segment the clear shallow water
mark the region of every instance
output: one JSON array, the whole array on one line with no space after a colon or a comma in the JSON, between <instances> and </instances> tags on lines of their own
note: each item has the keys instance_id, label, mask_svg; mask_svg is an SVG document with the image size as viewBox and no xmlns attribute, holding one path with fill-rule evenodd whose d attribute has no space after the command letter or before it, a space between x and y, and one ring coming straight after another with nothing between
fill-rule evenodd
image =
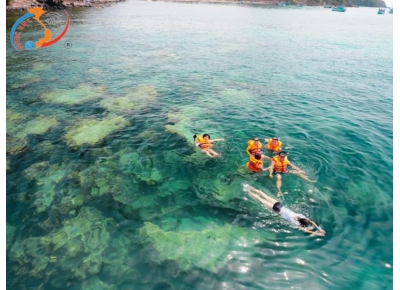
<instances>
[{"instance_id":1,"label":"clear shallow water","mask_svg":"<svg viewBox=\"0 0 400 290\"><path fill-rule=\"evenodd\" d=\"M72 21L65 39L74 43L70 50L65 49L62 42L46 49L17 52L8 43L9 32L16 17L7 16L7 132L10 143L27 144L26 151L7 156L7 288L23 289L29 286L41 289L380 289L392 289L393 242L392 67L392 15L377 15L373 8L351 8L345 13L335 13L323 8L279 9L269 7L139 2L128 1L103 8L69 10ZM242 192L241 183L246 182L272 195L276 194L275 183L266 174L253 176L239 170L246 162L246 141L255 136L281 138L292 162L307 172L318 183L310 184L294 176L283 176L284 204L320 223L328 233L323 239L306 236L251 200ZM197 153L191 145L191 135L206 133L227 140L214 146L224 156L220 159L210 160Z\"/></svg>"}]
</instances>

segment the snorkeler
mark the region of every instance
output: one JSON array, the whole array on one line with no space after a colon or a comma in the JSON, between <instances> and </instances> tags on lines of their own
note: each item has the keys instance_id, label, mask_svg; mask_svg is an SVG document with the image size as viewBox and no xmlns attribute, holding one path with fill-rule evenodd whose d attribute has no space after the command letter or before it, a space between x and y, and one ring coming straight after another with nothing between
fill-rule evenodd
<instances>
[{"instance_id":1,"label":"snorkeler","mask_svg":"<svg viewBox=\"0 0 400 290\"><path fill-rule=\"evenodd\" d=\"M270 151L275 152L275 153L280 152L282 147L282 142L276 137L274 137L269 139L265 139L265 143L266 141L267 143L265 147L267 149Z\"/></svg>"},{"instance_id":2,"label":"snorkeler","mask_svg":"<svg viewBox=\"0 0 400 290\"><path fill-rule=\"evenodd\" d=\"M222 154L218 153L211 149L213 146L214 142L223 141L225 140L223 139L218 139L210 140L210 135L208 134L203 134L203 136L199 136L195 135L193 136L194 140L194 143L196 147L199 147L202 152L206 153L209 157L213 158L214 157L220 157L221 155ZM196 141L196 137L197 139L197 144Z\"/></svg>"},{"instance_id":3,"label":"snorkeler","mask_svg":"<svg viewBox=\"0 0 400 290\"><path fill-rule=\"evenodd\" d=\"M264 168L263 165L262 156L261 152L256 152L254 155L250 154L249 159L246 165L247 168L252 171L256 173L262 171L266 171L270 168Z\"/></svg>"},{"instance_id":4,"label":"snorkeler","mask_svg":"<svg viewBox=\"0 0 400 290\"><path fill-rule=\"evenodd\" d=\"M264 159L271 160L271 158L262 154L262 148L262 143L261 143L259 138L255 138L252 140L248 140L247 144L248 144L246 151L249 156L253 155L254 156L257 152L261 153L261 159Z\"/></svg>"},{"instance_id":5,"label":"snorkeler","mask_svg":"<svg viewBox=\"0 0 400 290\"><path fill-rule=\"evenodd\" d=\"M265 168L262 166L264 166L264 162L260 159L262 159L262 155L260 152L256 152L253 157L250 153L249 160L246 164L246 167L252 171L256 173L262 171L266 171L270 168L269 167Z\"/></svg>"},{"instance_id":6,"label":"snorkeler","mask_svg":"<svg viewBox=\"0 0 400 290\"><path fill-rule=\"evenodd\" d=\"M249 194L253 198L258 201L267 208L275 212L280 214L283 218L290 222L301 230L307 233L321 236L325 236L326 232L322 229L313 221L307 218L303 214L298 214L289 209L284 206L278 201L271 197L270 197L263 192L247 184L243 184L243 191ZM309 228L314 227L317 230L313 231Z\"/></svg>"},{"instance_id":7,"label":"snorkeler","mask_svg":"<svg viewBox=\"0 0 400 290\"><path fill-rule=\"evenodd\" d=\"M277 197L283 196L282 195L281 189L282 181L281 174L285 174L289 173L297 175L309 182L313 183L317 181L310 180L306 175L306 172L302 170L290 162L289 161L287 157L287 153L284 151L280 151L277 156L273 157L271 160L271 165L268 167L269 171L269 177L272 178L272 174L276 174L276 186L278 190ZM294 170L288 170L287 166L291 166Z\"/></svg>"}]
</instances>

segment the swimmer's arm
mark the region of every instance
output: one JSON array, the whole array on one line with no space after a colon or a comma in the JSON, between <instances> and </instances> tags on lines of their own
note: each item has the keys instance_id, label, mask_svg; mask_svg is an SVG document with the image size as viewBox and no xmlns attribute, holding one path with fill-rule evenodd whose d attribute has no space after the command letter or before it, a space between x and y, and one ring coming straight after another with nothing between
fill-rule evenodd
<instances>
[{"instance_id":1,"label":"swimmer's arm","mask_svg":"<svg viewBox=\"0 0 400 290\"><path fill-rule=\"evenodd\" d=\"M269 172L269 177L272 178L272 175L274 167L276 163L273 159L271 159L271 163L269 167L268 166Z\"/></svg>"},{"instance_id":2,"label":"swimmer's arm","mask_svg":"<svg viewBox=\"0 0 400 290\"><path fill-rule=\"evenodd\" d=\"M324 236L325 236L325 232L324 231L322 232L314 231L316 232L300 227L299 228L299 229L307 233L315 235Z\"/></svg>"},{"instance_id":3,"label":"swimmer's arm","mask_svg":"<svg viewBox=\"0 0 400 290\"><path fill-rule=\"evenodd\" d=\"M262 155L262 159L271 160L273 159L269 157L270 156Z\"/></svg>"},{"instance_id":4,"label":"swimmer's arm","mask_svg":"<svg viewBox=\"0 0 400 290\"><path fill-rule=\"evenodd\" d=\"M311 219L310 221L314 226L317 230L318 231L322 233L323 234L327 233L313 221Z\"/></svg>"},{"instance_id":5,"label":"swimmer's arm","mask_svg":"<svg viewBox=\"0 0 400 290\"><path fill-rule=\"evenodd\" d=\"M263 168L263 171L266 171L272 169L270 168L274 168L270 166L266 168Z\"/></svg>"},{"instance_id":6,"label":"swimmer's arm","mask_svg":"<svg viewBox=\"0 0 400 290\"><path fill-rule=\"evenodd\" d=\"M300 172L301 173L305 174L306 172L300 169L300 168L289 162L288 161L288 165L289 165L294 169Z\"/></svg>"},{"instance_id":7,"label":"swimmer's arm","mask_svg":"<svg viewBox=\"0 0 400 290\"><path fill-rule=\"evenodd\" d=\"M210 142L214 142L223 141L226 139L220 138L222 139L218 139L210 140Z\"/></svg>"},{"instance_id":8,"label":"swimmer's arm","mask_svg":"<svg viewBox=\"0 0 400 290\"><path fill-rule=\"evenodd\" d=\"M250 150L250 146L248 146L246 150L247 154L250 155L251 155Z\"/></svg>"}]
</instances>

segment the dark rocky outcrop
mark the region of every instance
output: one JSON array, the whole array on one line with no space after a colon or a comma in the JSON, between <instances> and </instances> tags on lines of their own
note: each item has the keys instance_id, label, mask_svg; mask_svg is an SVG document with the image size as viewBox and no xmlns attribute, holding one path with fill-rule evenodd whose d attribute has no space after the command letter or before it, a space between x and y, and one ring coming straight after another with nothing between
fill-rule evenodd
<instances>
[{"instance_id":1,"label":"dark rocky outcrop","mask_svg":"<svg viewBox=\"0 0 400 290\"><path fill-rule=\"evenodd\" d=\"M84 7L101 6L108 3L120 2L125 0L6 0L6 7L7 11L21 11L31 7L41 7L45 10L49 10L64 9L72 7Z\"/></svg>"}]
</instances>

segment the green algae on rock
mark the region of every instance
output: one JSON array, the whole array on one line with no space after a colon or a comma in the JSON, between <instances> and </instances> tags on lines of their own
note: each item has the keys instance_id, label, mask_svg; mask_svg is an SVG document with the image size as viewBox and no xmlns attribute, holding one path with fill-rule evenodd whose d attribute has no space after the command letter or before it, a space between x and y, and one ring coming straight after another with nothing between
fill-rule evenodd
<instances>
[{"instance_id":1,"label":"green algae on rock","mask_svg":"<svg viewBox=\"0 0 400 290\"><path fill-rule=\"evenodd\" d=\"M47 169L50 165L48 161L42 161L44 162L40 162L33 164L28 168L23 171L24 176L28 179L38 179L41 174L42 174L43 170Z\"/></svg>"},{"instance_id":2,"label":"green algae on rock","mask_svg":"<svg viewBox=\"0 0 400 290\"><path fill-rule=\"evenodd\" d=\"M6 139L6 153L10 155L15 155L22 152L26 149L28 144L28 140L26 138L22 138L7 136Z\"/></svg>"},{"instance_id":3,"label":"green algae on rock","mask_svg":"<svg viewBox=\"0 0 400 290\"><path fill-rule=\"evenodd\" d=\"M100 163L98 162L94 165L84 170L80 173L80 183L83 189L87 190L91 193L89 199L95 198L107 194L112 194L115 199L121 202L125 203L125 198L129 200L132 199L127 192L123 190L126 182L122 178L118 173L116 169L117 167L117 162L114 163L108 159L107 162ZM131 193L132 191L128 192Z\"/></svg>"},{"instance_id":4,"label":"green algae on rock","mask_svg":"<svg viewBox=\"0 0 400 290\"><path fill-rule=\"evenodd\" d=\"M140 103L154 102L158 99L158 95L156 87L151 85L141 84L136 87L137 88L127 90L126 95L128 97L134 100L135 102Z\"/></svg>"},{"instance_id":5,"label":"green algae on rock","mask_svg":"<svg viewBox=\"0 0 400 290\"><path fill-rule=\"evenodd\" d=\"M23 138L30 134L34 134L41 135L45 133L52 127L57 126L58 122L56 118L52 116L41 116L39 117L34 119L27 122L24 125L18 126L13 131L17 132L14 134L18 137Z\"/></svg>"},{"instance_id":6,"label":"green algae on rock","mask_svg":"<svg viewBox=\"0 0 400 290\"><path fill-rule=\"evenodd\" d=\"M106 109L111 112L116 112L121 113L128 112L135 109L139 108L138 104L134 102L133 101L133 100L127 97L110 97L103 99L100 103L100 105Z\"/></svg>"},{"instance_id":7,"label":"green algae on rock","mask_svg":"<svg viewBox=\"0 0 400 290\"><path fill-rule=\"evenodd\" d=\"M75 196L68 195L63 197L59 206L59 209L60 213L65 214L76 208L78 208L82 206L85 200L84 196L81 194L79 194Z\"/></svg>"},{"instance_id":8,"label":"green algae on rock","mask_svg":"<svg viewBox=\"0 0 400 290\"><path fill-rule=\"evenodd\" d=\"M84 279L88 276L95 274L99 272L102 264L102 254L104 250L109 244L110 236L107 229L112 223L115 228L115 222L109 218L104 218L98 209L82 207L78 217L64 221L62 228L46 236L38 237L30 237L17 241L11 246L10 251L9 258L19 266L15 268L16 275L22 275L23 273L43 279L47 276L45 271L53 271L56 269L70 272L75 277L79 279Z\"/></svg>"},{"instance_id":9,"label":"green algae on rock","mask_svg":"<svg viewBox=\"0 0 400 290\"><path fill-rule=\"evenodd\" d=\"M206 121L204 117L205 113L205 109L200 108L195 106L186 106L178 111L170 112L167 115L168 118L165 127L166 131L170 133L176 134L184 138L189 145L194 147L194 143L193 136L195 134L199 135L207 133L213 136L217 135L219 131L215 129L215 124L209 124L207 120ZM198 129L200 128L208 128L206 129ZM203 132L203 130L207 130L207 132Z\"/></svg>"},{"instance_id":10,"label":"green algae on rock","mask_svg":"<svg viewBox=\"0 0 400 290\"><path fill-rule=\"evenodd\" d=\"M91 277L82 282L82 289L89 290L118 290L119 288L115 285L106 283L101 280L97 277Z\"/></svg>"},{"instance_id":11,"label":"green algae on rock","mask_svg":"<svg viewBox=\"0 0 400 290\"><path fill-rule=\"evenodd\" d=\"M127 89L125 95L116 97L110 97L103 99L99 104L106 109L111 112L119 113L123 113L128 112L133 110L137 110L141 108L158 100L158 95L156 87L150 85L146 85L142 84L133 89Z\"/></svg>"},{"instance_id":12,"label":"green algae on rock","mask_svg":"<svg viewBox=\"0 0 400 290\"><path fill-rule=\"evenodd\" d=\"M76 148L84 144L94 145L103 139L108 135L114 131L121 129L129 125L129 121L120 116L109 116L101 120L90 118L77 121L72 126L68 128L64 138L68 146Z\"/></svg>"},{"instance_id":13,"label":"green algae on rock","mask_svg":"<svg viewBox=\"0 0 400 290\"><path fill-rule=\"evenodd\" d=\"M18 228L13 226L8 223L6 223L6 250L8 250L12 243L14 239L15 233L17 229Z\"/></svg>"},{"instance_id":14,"label":"green algae on rock","mask_svg":"<svg viewBox=\"0 0 400 290\"><path fill-rule=\"evenodd\" d=\"M213 225L200 231L191 230L179 232L168 232L164 231L157 225L150 222L145 222L145 225L139 231L139 239L151 242L158 254L159 261L172 260L178 263L183 270L187 270L197 267L215 273L225 265L229 254L236 249L239 243L245 243L249 246L254 245L265 239L267 233L259 233L249 229L234 226L227 224L218 227Z\"/></svg>"},{"instance_id":15,"label":"green algae on rock","mask_svg":"<svg viewBox=\"0 0 400 290\"><path fill-rule=\"evenodd\" d=\"M52 103L70 105L80 104L97 99L103 96L103 95L107 87L102 87L92 86L85 84L80 84L77 88L73 89L57 89L47 93L42 94L41 97L46 103Z\"/></svg>"},{"instance_id":16,"label":"green algae on rock","mask_svg":"<svg viewBox=\"0 0 400 290\"><path fill-rule=\"evenodd\" d=\"M10 133L15 132L15 127L24 123L29 116L28 114L25 114L17 112L16 111L11 109L7 109L6 112L6 132L12 134Z\"/></svg>"},{"instance_id":17,"label":"green algae on rock","mask_svg":"<svg viewBox=\"0 0 400 290\"><path fill-rule=\"evenodd\" d=\"M15 241L10 248L9 257L10 261L14 261L16 263L16 267L14 267L14 271L16 275L26 275L38 277L44 277L45 273L42 273L48 264L49 263L49 259L48 255L43 255L44 253L49 254L50 252L50 243L48 237L29 237L22 240Z\"/></svg>"},{"instance_id":18,"label":"green algae on rock","mask_svg":"<svg viewBox=\"0 0 400 290\"><path fill-rule=\"evenodd\" d=\"M162 183L158 188L158 192L157 195L160 196L166 196L175 194L178 192L185 192L192 186L192 182L190 180L183 178L172 177Z\"/></svg>"},{"instance_id":19,"label":"green algae on rock","mask_svg":"<svg viewBox=\"0 0 400 290\"><path fill-rule=\"evenodd\" d=\"M143 151L136 152L128 152L124 150L120 152L119 167L123 173L128 174L132 174L140 180L153 185L158 183L162 180L162 176L159 170L155 167L154 167L152 158L151 154Z\"/></svg>"}]
</instances>

